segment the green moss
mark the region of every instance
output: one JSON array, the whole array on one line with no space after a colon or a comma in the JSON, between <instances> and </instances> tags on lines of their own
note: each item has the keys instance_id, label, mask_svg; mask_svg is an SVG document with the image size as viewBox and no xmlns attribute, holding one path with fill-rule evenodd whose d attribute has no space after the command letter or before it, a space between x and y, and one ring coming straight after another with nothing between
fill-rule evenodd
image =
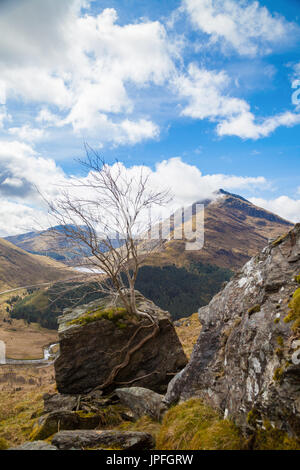
<instances>
[{"instance_id":1,"label":"green moss","mask_svg":"<svg viewBox=\"0 0 300 470\"><path fill-rule=\"evenodd\" d=\"M241 435L239 430L231 421L222 419L218 412L208 406L200 399L193 398L183 403L173 407L165 414L157 438L157 450L235 450L244 448L245 442Z\"/></svg>"},{"instance_id":2,"label":"green moss","mask_svg":"<svg viewBox=\"0 0 300 470\"><path fill-rule=\"evenodd\" d=\"M300 284L300 273L298 276L297 274L294 278L295 281L299 284Z\"/></svg>"},{"instance_id":3,"label":"green moss","mask_svg":"<svg viewBox=\"0 0 300 470\"><path fill-rule=\"evenodd\" d=\"M284 343L283 338L280 336L277 337L277 342L279 346L283 347Z\"/></svg>"},{"instance_id":4,"label":"green moss","mask_svg":"<svg viewBox=\"0 0 300 470\"><path fill-rule=\"evenodd\" d=\"M264 429L260 429L256 431L253 448L255 450L300 450L300 444L299 440L289 437L287 433L283 431L273 427L268 421L264 421Z\"/></svg>"},{"instance_id":5,"label":"green moss","mask_svg":"<svg viewBox=\"0 0 300 470\"><path fill-rule=\"evenodd\" d=\"M282 348L278 348L275 350L275 354L280 358L284 357L283 356L283 350Z\"/></svg>"},{"instance_id":6,"label":"green moss","mask_svg":"<svg viewBox=\"0 0 300 470\"><path fill-rule=\"evenodd\" d=\"M81 418L90 418L97 417L97 413L90 412L86 412L81 410L77 411L76 410L76 414Z\"/></svg>"},{"instance_id":7,"label":"green moss","mask_svg":"<svg viewBox=\"0 0 300 470\"><path fill-rule=\"evenodd\" d=\"M280 318L275 318L274 320L274 324L278 324L280 320Z\"/></svg>"},{"instance_id":8,"label":"green moss","mask_svg":"<svg viewBox=\"0 0 300 470\"><path fill-rule=\"evenodd\" d=\"M111 308L99 309L93 311L89 311L80 317L75 319L67 323L70 325L86 325L90 323L104 319L111 321L118 327L122 329L127 327L126 323L124 323L124 320L129 320L130 316L125 308L115 307Z\"/></svg>"},{"instance_id":9,"label":"green moss","mask_svg":"<svg viewBox=\"0 0 300 470\"><path fill-rule=\"evenodd\" d=\"M248 314L251 315L254 313L256 313L260 311L261 310L261 306L258 304L256 304L256 305L248 309Z\"/></svg>"},{"instance_id":10,"label":"green moss","mask_svg":"<svg viewBox=\"0 0 300 470\"><path fill-rule=\"evenodd\" d=\"M284 373L284 369L283 367L279 367L275 369L273 377L273 380L277 382L281 382L283 373Z\"/></svg>"},{"instance_id":11,"label":"green moss","mask_svg":"<svg viewBox=\"0 0 300 470\"><path fill-rule=\"evenodd\" d=\"M7 450L9 446L7 442L4 438L0 437L0 451L3 450Z\"/></svg>"},{"instance_id":12,"label":"green moss","mask_svg":"<svg viewBox=\"0 0 300 470\"><path fill-rule=\"evenodd\" d=\"M259 412L256 408L254 408L248 413L247 418L247 424L251 427L256 429L257 425L257 421L261 419L261 416Z\"/></svg>"},{"instance_id":13,"label":"green moss","mask_svg":"<svg viewBox=\"0 0 300 470\"><path fill-rule=\"evenodd\" d=\"M114 427L119 425L123 422L122 413L124 413L125 409L122 405L110 405L106 407L100 408L99 409L98 414L100 421L100 425L98 426L102 428L109 427Z\"/></svg>"},{"instance_id":14,"label":"green moss","mask_svg":"<svg viewBox=\"0 0 300 470\"><path fill-rule=\"evenodd\" d=\"M290 311L288 315L284 318L284 322L287 323L293 322L291 329L295 332L297 332L300 328L300 288L298 288L294 293L291 301L289 304Z\"/></svg>"},{"instance_id":15,"label":"green moss","mask_svg":"<svg viewBox=\"0 0 300 470\"><path fill-rule=\"evenodd\" d=\"M274 246L277 246L282 243L285 238L286 238L287 234L283 234L285 235L280 236L271 243L273 247Z\"/></svg>"}]
</instances>

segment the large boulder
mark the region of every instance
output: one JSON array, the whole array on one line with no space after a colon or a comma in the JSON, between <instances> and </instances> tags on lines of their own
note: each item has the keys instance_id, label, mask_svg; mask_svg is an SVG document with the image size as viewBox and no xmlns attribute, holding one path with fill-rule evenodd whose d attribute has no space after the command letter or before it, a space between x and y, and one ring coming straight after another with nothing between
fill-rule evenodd
<instances>
[{"instance_id":1,"label":"large boulder","mask_svg":"<svg viewBox=\"0 0 300 470\"><path fill-rule=\"evenodd\" d=\"M122 431L107 430L103 431L73 430L75 431L63 431L56 433L52 440L52 445L61 450L80 449L91 449L116 448L122 450L148 450L154 448L155 442L152 435L144 432Z\"/></svg>"},{"instance_id":2,"label":"large boulder","mask_svg":"<svg viewBox=\"0 0 300 470\"><path fill-rule=\"evenodd\" d=\"M146 387L158 392L165 391L169 380L181 369L186 365L187 360L168 313L160 309L152 302L144 298L141 294L137 292L137 302L139 310L149 313L154 317L159 327L157 332L148 319L127 314L119 303L116 310L112 305L112 299L107 297L73 309L66 309L63 316L59 317L59 331L60 353L55 362L55 369L58 392L65 394L77 394L86 393L106 383L104 389L108 391L128 384ZM125 367L120 367L116 375L112 381L107 381L112 371L123 363Z\"/></svg>"},{"instance_id":3,"label":"large boulder","mask_svg":"<svg viewBox=\"0 0 300 470\"><path fill-rule=\"evenodd\" d=\"M133 413L135 420L145 415L149 416L153 419L159 421L164 413L167 409L166 405L162 402L164 396L156 393L151 390L141 387L132 387L128 388L115 389L115 393L119 398L122 404L130 408Z\"/></svg>"},{"instance_id":4,"label":"large boulder","mask_svg":"<svg viewBox=\"0 0 300 470\"><path fill-rule=\"evenodd\" d=\"M192 396L199 396L223 411L225 417L230 417L247 432L266 422L294 436L300 436L300 324L299 295L297 303L294 292L299 289L300 257L300 223L286 235L273 241L258 255L250 260L244 267L208 305L199 310L199 316L202 328L199 338L195 346L189 364L170 383L164 401L169 405L179 400L184 400Z\"/></svg>"}]
</instances>

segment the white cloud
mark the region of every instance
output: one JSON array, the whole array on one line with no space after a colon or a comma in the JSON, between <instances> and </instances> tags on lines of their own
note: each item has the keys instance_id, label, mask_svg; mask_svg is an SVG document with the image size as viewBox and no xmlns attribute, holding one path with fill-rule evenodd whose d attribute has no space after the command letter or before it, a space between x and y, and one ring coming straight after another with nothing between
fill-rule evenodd
<instances>
[{"instance_id":1,"label":"white cloud","mask_svg":"<svg viewBox=\"0 0 300 470\"><path fill-rule=\"evenodd\" d=\"M226 95L226 90L230 83L230 79L224 71L210 71L203 68L199 68L196 64L189 64L187 75L178 75L173 82L180 96L186 98L189 104L183 109L182 114L193 118L201 119L208 118L213 119L237 115L248 111L249 105L243 100Z\"/></svg>"},{"instance_id":2,"label":"white cloud","mask_svg":"<svg viewBox=\"0 0 300 470\"><path fill-rule=\"evenodd\" d=\"M4 127L4 121L8 121L12 118L8 114L5 106L1 105L3 106L0 105L0 129Z\"/></svg>"},{"instance_id":3,"label":"white cloud","mask_svg":"<svg viewBox=\"0 0 300 470\"><path fill-rule=\"evenodd\" d=\"M46 213L42 211L20 203L9 201L0 197L0 236L3 237L15 235L28 232L34 230L39 230L47 228L49 225L49 220Z\"/></svg>"},{"instance_id":4,"label":"white cloud","mask_svg":"<svg viewBox=\"0 0 300 470\"><path fill-rule=\"evenodd\" d=\"M99 134L99 141L118 143L135 143L142 140L155 137L158 133L158 126L145 116L135 114L134 93L128 91L130 87L144 88L150 84L163 85L174 71L173 57L178 51L177 45L169 43L164 26L160 22L143 20L121 26L117 24L117 13L113 8L106 9L95 17L89 14L81 16L80 7L84 2L77 0L25 0L21 2L12 1L10 5L1 9L0 24L1 35L0 42L0 101L4 102L14 98L20 98L25 102L34 102L42 106L36 120L47 126L62 126L70 124L76 132L82 133L86 136Z\"/></svg>"},{"instance_id":5,"label":"white cloud","mask_svg":"<svg viewBox=\"0 0 300 470\"><path fill-rule=\"evenodd\" d=\"M277 14L272 15L266 7L261 7L257 1L239 0L182 0L182 10L187 12L195 29L197 29L211 36L211 43L219 42L222 47L226 46L231 48L241 55L254 56L258 54L267 54L271 52L275 46L282 46L283 43L293 41L295 33L300 30L292 23L287 22L284 17Z\"/></svg>"},{"instance_id":6,"label":"white cloud","mask_svg":"<svg viewBox=\"0 0 300 470\"><path fill-rule=\"evenodd\" d=\"M17 200L30 205L44 205L35 188L39 186L42 191L46 191L53 198L58 191L57 185L65 182L65 176L63 172L52 159L44 158L38 154L30 145L16 141L1 141L0 150L0 195L5 196L10 200ZM17 179L21 182L16 186Z\"/></svg>"},{"instance_id":7,"label":"white cloud","mask_svg":"<svg viewBox=\"0 0 300 470\"><path fill-rule=\"evenodd\" d=\"M229 135L235 135L245 139L249 138L255 140L269 135L281 126L290 127L300 124L300 114L297 113L287 112L270 117L259 120L261 121L255 122L257 121L253 113L249 112L245 112L235 117L227 119L226 121L221 122L218 126L217 131L220 136Z\"/></svg>"},{"instance_id":8,"label":"white cloud","mask_svg":"<svg viewBox=\"0 0 300 470\"><path fill-rule=\"evenodd\" d=\"M8 129L9 134L10 134L16 137L22 141L34 142L35 141L40 140L45 137L46 134L44 129L32 128L30 125L26 124L20 127L13 127Z\"/></svg>"},{"instance_id":9,"label":"white cloud","mask_svg":"<svg viewBox=\"0 0 300 470\"><path fill-rule=\"evenodd\" d=\"M182 205L187 206L197 201L216 197L215 192L222 188L226 190L240 190L261 187L265 187L268 181L263 177L242 177L231 175L218 174L204 175L196 166L187 164L179 157L175 157L156 164L156 168L151 174L151 178L154 184L158 187L163 187L168 186L174 195L174 200L172 204L176 209Z\"/></svg>"},{"instance_id":10,"label":"white cloud","mask_svg":"<svg viewBox=\"0 0 300 470\"><path fill-rule=\"evenodd\" d=\"M0 236L16 233L20 233L37 228L45 227L49 223L46 212L46 205L36 190L36 186L47 199L52 200L59 196L62 190L69 189L74 197L93 198L93 193L85 188L72 188L71 184L72 178L68 176L57 166L53 160L40 156L30 145L17 142L1 142L0 151L0 200L1 204L0 219ZM165 209L165 215L169 215L170 211L182 206L186 206L203 199L216 197L215 192L221 188L235 191L266 186L267 182L264 177L244 177L220 174L204 175L197 167L183 162L181 158L177 157L157 163L154 170L144 165L143 170L148 173L151 187L160 189L169 187L174 197L172 204ZM138 176L142 166L134 166L127 168L121 163L115 163L113 171L119 167L131 177ZM133 139L137 139L135 134ZM85 180L84 176L81 181Z\"/></svg>"},{"instance_id":11,"label":"white cloud","mask_svg":"<svg viewBox=\"0 0 300 470\"><path fill-rule=\"evenodd\" d=\"M216 129L218 136L232 135L247 139L256 139L268 136L280 126L290 127L300 124L300 114L290 112L286 112L266 118L257 119L251 111L248 103L244 100L229 95L228 91L231 81L228 75L223 71L209 71L205 69L201 69L195 64L189 64L187 75L178 75L173 81L173 86L180 97L188 101L188 104L182 109L182 115L197 119L208 119L214 122L219 122Z\"/></svg>"},{"instance_id":12,"label":"white cloud","mask_svg":"<svg viewBox=\"0 0 300 470\"><path fill-rule=\"evenodd\" d=\"M252 203L264 208L281 216L282 217L295 223L300 222L300 200L293 199L287 196L283 195L275 199L268 200L261 198L248 198Z\"/></svg>"}]
</instances>

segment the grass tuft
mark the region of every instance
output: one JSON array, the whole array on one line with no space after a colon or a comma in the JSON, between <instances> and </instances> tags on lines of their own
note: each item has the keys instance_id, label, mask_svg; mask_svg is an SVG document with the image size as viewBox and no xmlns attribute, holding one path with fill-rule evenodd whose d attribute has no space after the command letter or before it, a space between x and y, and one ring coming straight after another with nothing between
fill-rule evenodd
<instances>
[{"instance_id":1,"label":"grass tuft","mask_svg":"<svg viewBox=\"0 0 300 470\"><path fill-rule=\"evenodd\" d=\"M162 450L236 450L244 448L245 442L238 429L231 421L222 419L218 412L205 404L199 399L193 398L183 403L173 407L165 414L157 439L157 449Z\"/></svg>"}]
</instances>

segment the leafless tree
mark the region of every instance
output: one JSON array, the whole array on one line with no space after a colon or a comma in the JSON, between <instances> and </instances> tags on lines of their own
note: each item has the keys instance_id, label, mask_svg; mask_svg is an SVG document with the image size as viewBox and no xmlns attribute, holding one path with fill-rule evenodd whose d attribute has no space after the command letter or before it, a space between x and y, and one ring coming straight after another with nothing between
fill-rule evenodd
<instances>
[{"instance_id":1,"label":"leafless tree","mask_svg":"<svg viewBox=\"0 0 300 470\"><path fill-rule=\"evenodd\" d=\"M50 218L59 226L59 231L53 229L54 236L65 237L68 243L68 251L75 255L81 268L93 273L93 280L97 282L97 289L104 294L110 294L116 301L120 300L128 312L149 318L153 323L152 317L148 313L138 310L136 302L135 285L139 269L152 252L163 242L156 223L149 221L149 215L154 206L162 206L168 203L171 198L168 190L156 190L151 187L149 179L150 175L143 167L136 170L135 174L131 174L118 162L111 166L107 165L97 152L86 145L86 161L79 161L89 174L84 178L72 178L69 187L64 189L59 197L52 201L48 202ZM154 224L156 235L152 234Z\"/></svg>"}]
</instances>

